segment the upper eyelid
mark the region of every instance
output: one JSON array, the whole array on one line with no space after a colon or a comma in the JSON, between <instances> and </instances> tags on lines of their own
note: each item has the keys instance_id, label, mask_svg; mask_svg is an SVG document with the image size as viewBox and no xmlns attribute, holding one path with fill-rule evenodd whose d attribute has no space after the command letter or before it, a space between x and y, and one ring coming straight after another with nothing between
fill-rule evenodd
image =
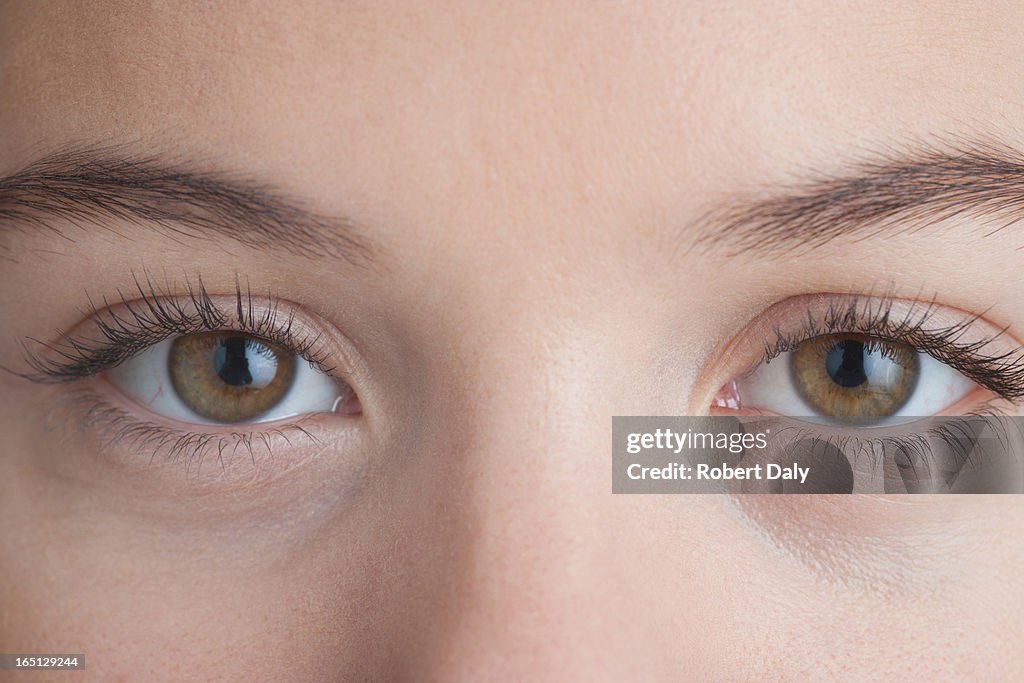
<instances>
[{"instance_id":1,"label":"upper eyelid","mask_svg":"<svg viewBox=\"0 0 1024 683\"><path fill-rule=\"evenodd\" d=\"M100 339L73 332L64 334L55 342L44 342L32 338L22 342L24 354L31 371L14 373L29 380L43 383L72 381L97 374L172 336L219 330L237 330L278 344L296 353L323 372L339 379L345 379L344 374L328 361L328 354L320 349L321 330L314 333L297 323L296 306L270 295L258 297L237 283L233 299L209 294L200 281L197 287L186 284L185 295L160 292L148 279L144 285L136 278L137 298L131 299L119 292L120 303L112 305L104 299L102 309L89 299L90 316L74 329L90 323L99 333Z\"/></svg>"},{"instance_id":2,"label":"upper eyelid","mask_svg":"<svg viewBox=\"0 0 1024 683\"><path fill-rule=\"evenodd\" d=\"M982 326L992 330L984 336L961 344L975 349L979 349L1009 338L1009 326L998 328L987 322L982 314L971 314L938 304L935 299L925 302L886 296L820 294L792 298L800 309L801 338L797 342L831 334L854 333L876 336L898 342L916 335L922 337L939 335L958 343ZM773 341L765 346L765 354L773 357L789 350L785 344L798 336L787 332L779 325L772 327ZM1024 344L1016 342L1011 345L1015 351L1024 351ZM757 317L763 317L776 308L777 304ZM819 304L810 303L810 299L816 300Z\"/></svg>"}]
</instances>

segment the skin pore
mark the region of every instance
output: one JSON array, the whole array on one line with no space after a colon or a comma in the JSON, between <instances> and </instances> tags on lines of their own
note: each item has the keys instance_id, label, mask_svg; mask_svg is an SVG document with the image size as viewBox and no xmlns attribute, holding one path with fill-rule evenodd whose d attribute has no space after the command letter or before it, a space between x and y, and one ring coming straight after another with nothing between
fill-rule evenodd
<instances>
[{"instance_id":1,"label":"skin pore","mask_svg":"<svg viewBox=\"0 0 1024 683\"><path fill-rule=\"evenodd\" d=\"M150 296L186 298L200 286L227 312L243 290L257 308L276 300L359 397L360 414L313 414L298 432L258 439L237 458L157 457L139 440L110 438L111 420L97 419L96 397L141 414L105 377L47 385L0 372L0 652L85 652L83 681L188 680L1020 680L1024 619L1024 503L1017 496L612 496L608 464L612 415L706 415L721 387L759 361L780 304L794 297L855 293L937 303L943 316L979 316L1010 353L1023 320L1019 210L1024 10L1015 5L856 4L592 3L485 3L0 3L0 367L26 372L23 341L92 329L94 312Z\"/></svg>"}]
</instances>

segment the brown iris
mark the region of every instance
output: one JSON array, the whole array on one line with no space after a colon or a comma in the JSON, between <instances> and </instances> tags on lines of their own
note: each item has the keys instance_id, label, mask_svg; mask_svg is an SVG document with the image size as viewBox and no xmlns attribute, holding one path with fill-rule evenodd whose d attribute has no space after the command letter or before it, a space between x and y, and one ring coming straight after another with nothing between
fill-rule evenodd
<instances>
[{"instance_id":1,"label":"brown iris","mask_svg":"<svg viewBox=\"0 0 1024 683\"><path fill-rule=\"evenodd\" d=\"M215 422L234 423L249 420L273 408L288 393L295 375L295 356L266 341L237 332L215 332L183 336L172 344L169 355L169 374L175 390L183 402L198 415Z\"/></svg>"},{"instance_id":2,"label":"brown iris","mask_svg":"<svg viewBox=\"0 0 1024 683\"><path fill-rule=\"evenodd\" d=\"M852 422L877 420L890 416L906 403L916 384L919 372L918 356L915 350L907 345L856 334L839 334L819 337L805 342L792 353L790 369L797 391L808 404L822 415Z\"/></svg>"}]
</instances>

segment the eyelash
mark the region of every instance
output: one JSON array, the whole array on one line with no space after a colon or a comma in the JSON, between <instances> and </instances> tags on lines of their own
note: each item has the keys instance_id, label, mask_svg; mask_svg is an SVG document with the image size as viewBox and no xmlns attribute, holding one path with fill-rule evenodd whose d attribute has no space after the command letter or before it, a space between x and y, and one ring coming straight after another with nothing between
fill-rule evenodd
<instances>
[{"instance_id":1,"label":"eyelash","mask_svg":"<svg viewBox=\"0 0 1024 683\"><path fill-rule=\"evenodd\" d=\"M288 423L251 431L233 431L229 433L188 431L138 419L122 408L114 405L92 390L84 389L74 393L73 402L81 411L80 419L85 428L103 426L105 433L104 443L107 448L124 445L134 451L150 451L150 464L159 459L168 463L183 462L188 473L195 467L198 472L208 455L214 455L224 471L239 452L247 456L254 467L263 463L257 459L257 451L262 447L268 459L273 459L275 441L292 446L292 437L301 437L317 445L321 442L308 428L296 423Z\"/></svg>"},{"instance_id":2,"label":"eyelash","mask_svg":"<svg viewBox=\"0 0 1024 683\"><path fill-rule=\"evenodd\" d=\"M59 346L34 339L27 340L44 350L38 353L23 343L24 355L33 372L15 373L37 383L71 382L94 376L127 360L153 345L172 337L229 329L245 333L297 354L325 374L338 378L337 368L327 363L326 354L319 350L320 335L305 335L296 330L293 312L282 313L278 301L268 295L265 310L258 315L254 312L254 298L250 288L243 289L236 278L234 315L226 314L214 301L199 278L195 287L186 281L187 296L176 297L163 293L147 278L144 285L136 276L134 281L139 298L132 302L119 290L118 295L125 313L119 314L109 310L109 302L104 298L102 310L89 298L90 313L102 338L98 340L65 336Z\"/></svg>"},{"instance_id":3,"label":"eyelash","mask_svg":"<svg viewBox=\"0 0 1024 683\"><path fill-rule=\"evenodd\" d=\"M984 350L1006 333L1007 327L981 340L963 342L963 337L981 316L973 315L960 322L944 327L933 327L928 324L935 314L935 302L912 306L905 315L893 316L895 300L890 298L865 300L862 296L851 296L829 304L823 315L808 308L802 327L794 332L774 328L775 339L765 344L762 362L767 363L782 354L795 350L805 343L819 337L836 334L861 334L885 342L904 344L934 357L1003 399L1018 404L1024 401L1024 348L1018 347L1012 350L991 354Z\"/></svg>"},{"instance_id":4,"label":"eyelash","mask_svg":"<svg viewBox=\"0 0 1024 683\"><path fill-rule=\"evenodd\" d=\"M837 451L856 470L868 473L869 486L878 486L880 475L887 483L889 475L881 473L886 462L898 455L911 464L909 474L919 485L929 481L939 484L938 471L958 474L966 465L978 470L990 466L989 458L1019 460L1020 454L1007 444L1013 443L1019 431L1015 424L1007 421L1005 413L986 404L961 416L943 417L913 434L899 435L890 433L880 436L859 434L835 433L803 427L781 418L768 418L755 426L748 424L744 427L754 433L767 430L774 433L779 440L773 445L773 454L785 457L790 447L810 441L812 445L808 455L830 457ZM863 483L862 474L856 476L852 493L859 493L858 482ZM869 463L867 469L858 465L862 459ZM918 472L915 463L925 466L923 472ZM999 492L983 488L976 493ZM901 470L907 466L891 461ZM991 465L998 467L1003 463L992 461ZM942 492L941 488L921 492ZM988 446L978 448L983 441Z\"/></svg>"},{"instance_id":5,"label":"eyelash","mask_svg":"<svg viewBox=\"0 0 1024 683\"><path fill-rule=\"evenodd\" d=\"M862 295L847 295L829 302L824 311L808 307L801 323L795 330L773 329L774 338L765 344L761 363L766 363L816 338L836 334L861 334L883 342L904 344L944 362L999 397L1013 404L1024 404L1024 347L990 354L987 349L1007 332L1007 327L976 341L963 341L964 337L981 316L972 315L952 325L942 326L930 324L937 312L934 300L925 304L915 303L903 314L897 315L894 310L897 300L890 297L875 298ZM809 436L855 457L868 458L872 472L883 465L879 459L880 446L887 444L890 450L901 450L930 463L935 457L929 445L932 439L945 444L951 457L961 466L972 458L970 446L961 443L961 435L970 433L968 426L971 418L996 418L1005 413L989 401L976 407L960 418L946 418L942 424L915 435L903 437L890 436L879 438L870 435L870 430L859 436L831 434L813 430L792 431L792 442ZM998 435L1005 426L996 419L986 421Z\"/></svg>"},{"instance_id":6,"label":"eyelash","mask_svg":"<svg viewBox=\"0 0 1024 683\"><path fill-rule=\"evenodd\" d=\"M133 278L138 296L133 302L119 290L118 297L124 312L114 314L105 298L102 310L89 298L89 310L101 339L66 336L56 345L29 338L22 345L30 371L14 373L37 384L71 383L95 376L131 358L151 346L174 336L229 329L237 330L272 343L305 359L315 368L342 381L346 381L320 349L320 334L308 335L297 329L293 312L285 313L272 295L262 299L260 314L255 314L253 293L236 279L233 313L229 314L213 300L199 277L195 285L185 282L186 296L176 296L159 290L150 279ZM256 467L264 456L273 462L275 444L293 445L293 438L304 438L317 445L320 440L305 427L294 422L244 431L190 431L139 418L113 403L89 386L75 389L70 398L84 428L100 426L106 448L119 444L151 454L150 463L160 458L167 462L185 462L186 472L200 469L207 455L215 455L223 470L240 451ZM40 351L29 348L34 343Z\"/></svg>"}]
</instances>

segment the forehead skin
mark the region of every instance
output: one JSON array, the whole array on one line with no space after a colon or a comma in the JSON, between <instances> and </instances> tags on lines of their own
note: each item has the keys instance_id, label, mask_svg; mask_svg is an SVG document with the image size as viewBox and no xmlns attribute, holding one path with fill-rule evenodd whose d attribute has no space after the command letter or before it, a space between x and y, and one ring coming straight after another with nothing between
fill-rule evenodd
<instances>
[{"instance_id":1,"label":"forehead skin","mask_svg":"<svg viewBox=\"0 0 1024 683\"><path fill-rule=\"evenodd\" d=\"M1012 3L965 9L956 5L867 3L833 8L814 3L601 3L524 3L486 8L478 3L346 3L222 3L182 8L176 3L10 4L4 7L2 77L6 95L0 106L0 171L7 171L61 143L122 143L245 170L307 198L321 211L349 214L373 226L383 243L397 233L407 271L498 274L509 271L508 253L528 254L553 279L567 252L587 242L589 273L623 272L622 250L638 255L629 265L665 273L672 287L702 283L733 271L762 285L773 280L776 262L746 271L712 258L689 264L685 272L665 259L694 240L694 221L712 201L783 182L808 169L827 172L848 157L921 139L991 136L1021 148L1017 121L1020 50L1014 29L1024 10ZM902 267L902 254L872 250L872 272ZM923 268L912 287L933 292L947 279ZM932 241L913 248L948 262L948 246ZM977 299L950 303L987 308L995 298L976 288ZM438 239L457 241L468 248L437 253ZM479 271L453 262L473 253ZM483 299L495 292L473 281ZM991 264L1012 273L1015 261Z\"/></svg>"},{"instance_id":2,"label":"forehead skin","mask_svg":"<svg viewBox=\"0 0 1024 683\"><path fill-rule=\"evenodd\" d=\"M661 500L605 500L606 434L593 435L588 426L637 409L626 397L642 382L624 371L606 383L602 368L644 368L646 342L621 325L622 341L608 340L608 319L656 298L682 327L648 332L667 339L687 330L677 365L692 415L706 409L706 387L695 387L700 360L741 321L783 294L843 289L859 273L903 272L906 254L879 248L852 255L839 277L826 257L792 270L779 264L688 258L686 244L697 237L693 222L710 200L780 182L807 168L826 170L848 155L935 135L992 136L1024 149L1020 126L1024 9L1020 4L842 3L515 2L195 3L2 3L0 11L0 175L61 145L116 143L243 170L307 199L319 212L355 215L387 254L392 302L422 302L452 334L424 355L454 354L464 362L447 387L469 417L451 427L477 430L478 453L515 456L512 446L570 453L574 438L591 440L600 465L592 483L609 528L570 527L570 506L543 500L495 475L464 508L488 510L463 528L475 561L460 569L490 614L458 613L457 601L425 596L445 567L417 581L409 566L388 566L375 590L396 602L366 607L377 629L330 622L335 598L328 574L352 597L363 588L295 558L286 568L312 585L291 610L259 609L259 601L237 587L173 586L168 592L184 601L199 596L256 605L241 625L204 612L207 646L223 632L260 648L250 661L283 666L260 657L288 639L315 632L306 671L329 671L346 649L428 660L436 631L410 632L436 610L450 652L433 655L440 679L493 671L460 628L495 637L512 654L566 668L561 680L683 671L696 678L796 678L818 669L866 678L902 656L915 655L913 676L936 679L988 674L958 626L942 631L943 652L927 657L934 612L862 616L857 596L805 575L795 579L715 542L731 528L714 501L687 502L686 512ZM908 286L912 291L946 288L956 304L979 311L1004 295L1019 261L1010 248L988 258L988 282L951 272L947 245L921 243L914 254L928 263ZM1007 502L991 508L993 530L976 542L979 556L1003 534L1019 534L1020 509ZM998 604L1000 587L984 583L1011 559L1001 555L978 567L977 605ZM106 623L109 653L131 648L133 628ZM71 633L85 633L110 605L84 605ZM549 365L541 382L527 383L510 358ZM545 656L543 629L582 634ZM181 615L161 613L153 632L189 633ZM500 416L521 415L532 435L501 428ZM963 562L947 570L951 581L970 583L972 567ZM1014 320L1024 319L1023 296L997 310ZM397 632L410 647L396 654L378 643ZM993 625L980 608L966 610L965 624ZM828 662L810 662L801 648L834 653ZM107 267L127 272L135 263L111 254ZM497 519L514 520L490 536L478 529ZM525 576L542 588L526 596L515 591ZM754 308L728 292L758 292ZM123 595L112 603L127 613L139 606ZM648 398L651 414L680 412ZM502 549L508 538L529 538L519 550ZM264 595L292 590L267 579ZM387 583L400 576L423 593ZM290 256L276 265L304 272ZM429 338L427 323L420 320L417 341ZM574 645L592 659L570 660ZM541 560L564 550L557 567ZM1021 627L1004 615L1008 633Z\"/></svg>"},{"instance_id":3,"label":"forehead skin","mask_svg":"<svg viewBox=\"0 0 1024 683\"><path fill-rule=\"evenodd\" d=\"M909 3L867 3L827 9L819 3L601 3L517 3L500 8L471 3L345 3L197 3L186 12L178 3L7 4L2 32L5 105L0 111L4 160L20 160L45 139L139 141L251 165L285 179L323 201L343 190L346 201L374 206L393 192L417 208L464 204L466 184L482 195L480 204L459 209L475 216L542 186L549 189L542 206L548 211L626 205L631 216L715 190L771 180L809 159L824 164L837 155L913 136L980 131L1012 136L1021 53L1015 39L1019 5L993 3L981 8ZM506 218L520 218L514 207L504 207ZM562 229L587 229L567 219Z\"/></svg>"},{"instance_id":4,"label":"forehead skin","mask_svg":"<svg viewBox=\"0 0 1024 683\"><path fill-rule=\"evenodd\" d=\"M485 272L504 272L507 250L536 255L541 246L557 267L567 248L585 241L593 247L593 270L620 267L607 261L627 249L647 268L660 267L680 234L685 249L697 217L708 202L736 192L769 186L805 169L827 170L846 156L933 136L992 135L1016 145L1020 53L1014 30L1021 7L991 4L982 9L879 3L825 9L818 3L601 3L517 3L499 8L470 3L399 3L197 4L186 12L177 4L10 4L4 11L2 74L6 95L0 109L4 171L58 143L115 142L175 152L249 171L312 199L321 210L353 214L387 239L388 230L401 234L402 254L432 254L439 235L478 246L436 258L475 253ZM712 260L696 265L692 279L707 280L723 266ZM407 267L435 271L441 263L419 259ZM917 286L933 286L926 271Z\"/></svg>"}]
</instances>

